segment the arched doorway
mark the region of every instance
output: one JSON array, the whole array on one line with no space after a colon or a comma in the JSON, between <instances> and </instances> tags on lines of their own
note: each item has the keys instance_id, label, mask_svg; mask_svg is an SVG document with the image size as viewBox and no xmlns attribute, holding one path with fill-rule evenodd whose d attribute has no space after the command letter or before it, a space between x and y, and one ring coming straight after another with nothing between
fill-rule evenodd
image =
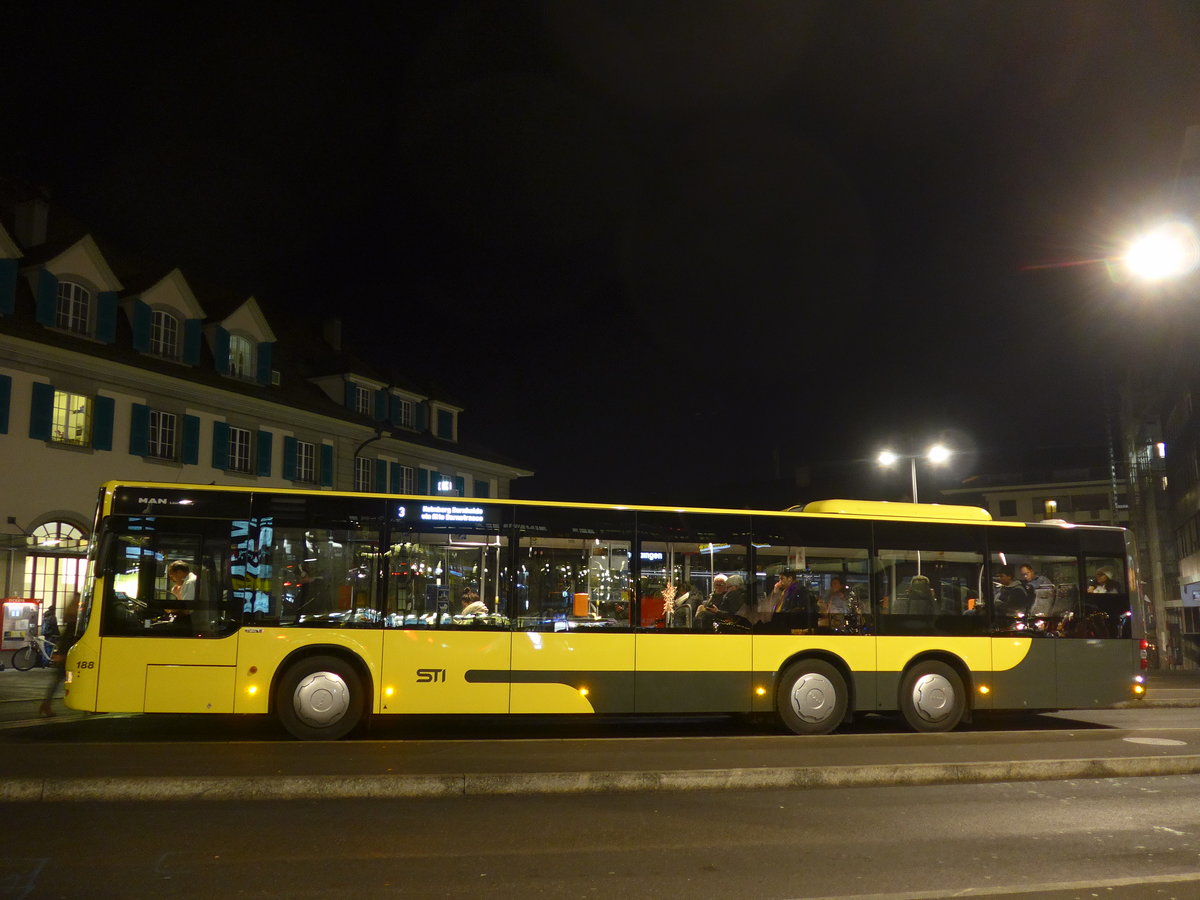
<instances>
[{"instance_id":1,"label":"arched doorway","mask_svg":"<svg viewBox=\"0 0 1200 900\"><path fill-rule=\"evenodd\" d=\"M43 613L53 610L61 621L63 610L75 591L82 592L86 566L87 537L81 529L66 521L53 521L35 527L28 535L25 560L24 597L42 600Z\"/></svg>"}]
</instances>

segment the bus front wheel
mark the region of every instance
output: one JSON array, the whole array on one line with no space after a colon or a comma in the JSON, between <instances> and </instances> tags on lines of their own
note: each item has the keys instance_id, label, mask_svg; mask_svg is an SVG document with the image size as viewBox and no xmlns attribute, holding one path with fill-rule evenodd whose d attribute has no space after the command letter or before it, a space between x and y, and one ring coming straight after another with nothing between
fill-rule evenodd
<instances>
[{"instance_id":1,"label":"bus front wheel","mask_svg":"<svg viewBox=\"0 0 1200 900\"><path fill-rule=\"evenodd\" d=\"M341 659L331 656L315 656L300 660L291 666L280 681L276 697L276 711L279 721L290 734L301 740L335 740L345 736L362 720L364 711L364 695L361 679L353 666Z\"/></svg>"},{"instance_id":2,"label":"bus front wheel","mask_svg":"<svg viewBox=\"0 0 1200 900\"><path fill-rule=\"evenodd\" d=\"M961 722L966 709L966 695L963 682L957 671L948 664L933 659L914 664L906 673L901 683L899 699L899 706L906 721L913 730L920 732L943 732L952 730Z\"/></svg>"},{"instance_id":3,"label":"bus front wheel","mask_svg":"<svg viewBox=\"0 0 1200 900\"><path fill-rule=\"evenodd\" d=\"M821 660L803 660L788 667L781 676L777 692L777 709L781 720L788 729L797 734L828 734L839 726L845 717L848 700L848 692L845 680L834 666Z\"/></svg>"}]
</instances>

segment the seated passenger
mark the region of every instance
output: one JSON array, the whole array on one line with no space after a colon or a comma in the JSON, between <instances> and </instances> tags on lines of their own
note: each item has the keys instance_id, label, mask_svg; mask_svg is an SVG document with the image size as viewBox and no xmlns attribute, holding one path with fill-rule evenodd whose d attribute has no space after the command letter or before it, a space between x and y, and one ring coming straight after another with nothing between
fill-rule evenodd
<instances>
[{"instance_id":1,"label":"seated passenger","mask_svg":"<svg viewBox=\"0 0 1200 900\"><path fill-rule=\"evenodd\" d=\"M818 625L839 630L845 629L850 608L850 597L840 576L832 576L829 592L819 602L819 612Z\"/></svg>"},{"instance_id":2,"label":"seated passenger","mask_svg":"<svg viewBox=\"0 0 1200 900\"><path fill-rule=\"evenodd\" d=\"M912 577L909 587L905 592L897 596L891 607L891 612L895 614L924 615L928 616L934 614L935 600L931 585L930 579L926 576L918 574Z\"/></svg>"},{"instance_id":3,"label":"seated passenger","mask_svg":"<svg viewBox=\"0 0 1200 900\"><path fill-rule=\"evenodd\" d=\"M1019 566L1020 580L1031 600L1030 615L1039 616L1047 615L1053 605L1055 593L1055 585L1043 575L1037 574L1033 566L1027 563Z\"/></svg>"},{"instance_id":4,"label":"seated passenger","mask_svg":"<svg viewBox=\"0 0 1200 900\"><path fill-rule=\"evenodd\" d=\"M1097 570L1088 588L1088 593L1117 593L1121 592L1120 587L1113 581L1111 571L1107 568L1102 567Z\"/></svg>"},{"instance_id":5,"label":"seated passenger","mask_svg":"<svg viewBox=\"0 0 1200 900\"><path fill-rule=\"evenodd\" d=\"M482 616L488 614L488 608L478 593L472 586L468 586L464 591L461 598L462 608L460 615L467 616Z\"/></svg>"},{"instance_id":6,"label":"seated passenger","mask_svg":"<svg viewBox=\"0 0 1200 900\"><path fill-rule=\"evenodd\" d=\"M1027 614L1030 604L1029 596L1016 578L1012 566L1002 565L994 571L993 576L996 586L993 601L993 612L996 616L1013 618L1022 617Z\"/></svg>"},{"instance_id":7,"label":"seated passenger","mask_svg":"<svg viewBox=\"0 0 1200 900\"><path fill-rule=\"evenodd\" d=\"M747 598L744 579L740 574L714 576L713 592L708 601L697 610L694 627L696 630L713 631L718 622L730 622L744 613L743 607Z\"/></svg>"}]
</instances>

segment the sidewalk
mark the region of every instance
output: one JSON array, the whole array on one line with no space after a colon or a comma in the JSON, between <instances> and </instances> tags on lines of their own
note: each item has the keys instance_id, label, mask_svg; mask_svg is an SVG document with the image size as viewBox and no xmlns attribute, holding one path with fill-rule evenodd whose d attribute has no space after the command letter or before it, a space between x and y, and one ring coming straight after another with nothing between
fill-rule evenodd
<instances>
[{"instance_id":1,"label":"sidewalk","mask_svg":"<svg viewBox=\"0 0 1200 900\"><path fill-rule=\"evenodd\" d=\"M666 726L653 720L607 728L601 719L518 720L501 716L419 725L387 718L372 728L369 740L330 743L289 741L266 717L236 717L112 715L96 716L66 710L58 699L55 719L37 719L37 706L53 673L38 669L27 673L0 672L0 717L5 722L0 748L0 801L122 801L204 799L283 799L386 798L515 794L842 787L1200 774L1196 734L1199 729L1200 674L1151 675L1148 699L1121 706L1178 709L1162 713L1162 725L1138 731L1136 708L1040 717L1036 732L981 728L937 735L908 733L884 720L878 728L819 737L772 734L711 720Z\"/></svg>"}]
</instances>

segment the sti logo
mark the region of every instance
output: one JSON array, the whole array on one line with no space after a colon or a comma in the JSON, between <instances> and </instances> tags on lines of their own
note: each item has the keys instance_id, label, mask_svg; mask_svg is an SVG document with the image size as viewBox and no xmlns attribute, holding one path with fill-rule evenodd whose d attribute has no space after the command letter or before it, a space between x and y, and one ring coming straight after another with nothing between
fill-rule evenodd
<instances>
[{"instance_id":1,"label":"sti logo","mask_svg":"<svg viewBox=\"0 0 1200 900\"><path fill-rule=\"evenodd\" d=\"M417 683L444 683L446 680L446 669L416 669L416 679Z\"/></svg>"}]
</instances>

